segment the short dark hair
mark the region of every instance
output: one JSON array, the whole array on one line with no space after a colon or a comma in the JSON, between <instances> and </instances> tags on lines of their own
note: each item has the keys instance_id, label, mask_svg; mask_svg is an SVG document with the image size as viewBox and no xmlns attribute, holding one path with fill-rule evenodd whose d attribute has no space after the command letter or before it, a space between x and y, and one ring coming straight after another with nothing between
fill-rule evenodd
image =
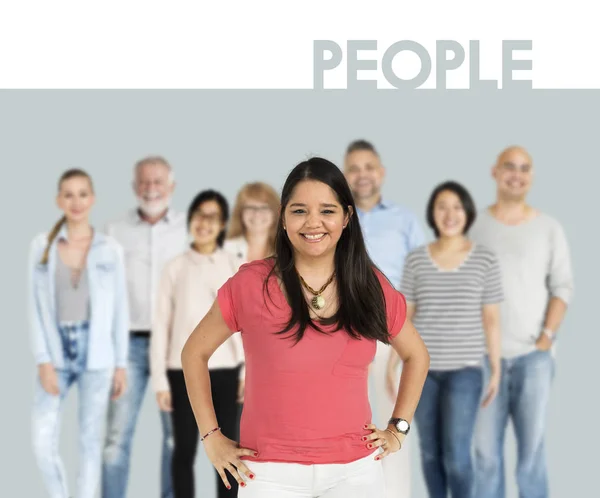
<instances>
[{"instance_id":1,"label":"short dark hair","mask_svg":"<svg viewBox=\"0 0 600 498\"><path fill-rule=\"evenodd\" d=\"M346 156L356 151L360 151L364 150L369 151L379 157L379 155L372 143L363 139L359 139L354 141L349 144L346 150Z\"/></svg>"},{"instance_id":2,"label":"short dark hair","mask_svg":"<svg viewBox=\"0 0 600 498\"><path fill-rule=\"evenodd\" d=\"M187 222L188 230L194 214L203 203L210 201L215 201L219 206L221 213L221 217L224 224L228 223L229 217L229 205L227 200L221 193L214 190L204 190L197 194L189 206L187 213ZM226 232L226 227L224 227L219 234L217 241L218 247L222 247L224 243Z\"/></svg>"},{"instance_id":3,"label":"short dark hair","mask_svg":"<svg viewBox=\"0 0 600 498\"><path fill-rule=\"evenodd\" d=\"M277 333L283 334L294 330L293 336L295 343L301 340L308 325L322 332L318 324L311 320L307 303L303 295L302 286L294 265L294 249L283 227L284 212L297 185L304 181L317 181L329 186L335 194L345 214L350 214L349 222L342 233L335 250L335 275L339 296L340 307L332 318L320 321L324 325L337 324L338 329L344 329L352 337L356 339L363 338L377 340L389 344L390 340L387 324L386 305L382 287L376 272L376 267L368 255L354 201L351 191L341 170L328 160L318 157L313 157L298 164L288 176L283 187L281 197L281 210L278 222L275 244L275 265L264 286L268 294L267 282L273 273L278 273L284 285L287 300L291 309L290 319L284 329Z\"/></svg>"},{"instance_id":4,"label":"short dark hair","mask_svg":"<svg viewBox=\"0 0 600 498\"><path fill-rule=\"evenodd\" d=\"M436 237L439 237L439 231L434 220L434 208L435 202L439 194L444 191L449 191L455 193L459 198L466 215L466 223L462 233L466 235L476 218L476 206L469 192L464 186L457 182L453 181L447 181L435 187L429 199L426 210L426 217L428 225L433 231Z\"/></svg>"}]
</instances>

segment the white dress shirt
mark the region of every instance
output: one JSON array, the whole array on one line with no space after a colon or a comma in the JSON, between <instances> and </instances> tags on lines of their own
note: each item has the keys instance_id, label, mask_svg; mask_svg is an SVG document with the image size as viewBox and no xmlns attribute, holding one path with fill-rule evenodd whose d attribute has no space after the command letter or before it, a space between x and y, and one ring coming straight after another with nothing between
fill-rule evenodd
<instances>
[{"instance_id":1,"label":"white dress shirt","mask_svg":"<svg viewBox=\"0 0 600 498\"><path fill-rule=\"evenodd\" d=\"M132 209L123 218L106 224L105 232L113 237L120 243L124 250L125 263L130 313L130 330L137 331L151 331L153 311L157 290L165 263L186 250L188 238L186 214L169 209L164 217L153 225L142 219L137 209Z\"/></svg>"}]
</instances>

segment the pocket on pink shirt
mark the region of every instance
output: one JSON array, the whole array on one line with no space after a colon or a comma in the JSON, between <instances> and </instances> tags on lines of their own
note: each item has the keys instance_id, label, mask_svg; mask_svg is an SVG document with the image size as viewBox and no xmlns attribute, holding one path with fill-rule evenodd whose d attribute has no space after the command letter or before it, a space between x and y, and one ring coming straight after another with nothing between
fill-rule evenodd
<instances>
[{"instance_id":1,"label":"pocket on pink shirt","mask_svg":"<svg viewBox=\"0 0 600 498\"><path fill-rule=\"evenodd\" d=\"M350 377L356 377L360 378L368 375L368 367L374 358L376 351L376 341L364 339L354 339L348 336L345 348L340 358L336 362L333 367L332 373L337 376Z\"/></svg>"}]
</instances>

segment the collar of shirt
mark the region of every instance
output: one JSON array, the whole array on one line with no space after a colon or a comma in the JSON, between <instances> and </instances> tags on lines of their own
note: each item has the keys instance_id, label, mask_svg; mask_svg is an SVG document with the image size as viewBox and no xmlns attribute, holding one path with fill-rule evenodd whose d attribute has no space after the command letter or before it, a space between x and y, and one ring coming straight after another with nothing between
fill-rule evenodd
<instances>
[{"instance_id":1,"label":"collar of shirt","mask_svg":"<svg viewBox=\"0 0 600 498\"><path fill-rule=\"evenodd\" d=\"M207 264L205 263L213 264L219 260L224 253L224 250L221 248L217 248L213 253L207 254L200 253L191 247L190 246L187 252L189 258L191 262L195 264Z\"/></svg>"},{"instance_id":2,"label":"collar of shirt","mask_svg":"<svg viewBox=\"0 0 600 498\"><path fill-rule=\"evenodd\" d=\"M146 222L142 217L140 213L140 208L134 208L131 212L131 221L135 224L141 224ZM169 223L172 221L173 211L172 207L168 207L165 215L158 221L161 222Z\"/></svg>"},{"instance_id":3,"label":"collar of shirt","mask_svg":"<svg viewBox=\"0 0 600 498\"><path fill-rule=\"evenodd\" d=\"M377 204L369 211L365 211L361 210L357 205L357 212L359 216L380 210L384 210L388 209L391 205L392 204L388 201L382 198L381 197Z\"/></svg>"},{"instance_id":4,"label":"collar of shirt","mask_svg":"<svg viewBox=\"0 0 600 498\"><path fill-rule=\"evenodd\" d=\"M62 240L68 242L69 240L68 235L68 231L66 223L63 223L55 239L57 243ZM97 230L93 229L93 232L91 246L94 246L100 243L104 240L104 235L98 232Z\"/></svg>"}]
</instances>

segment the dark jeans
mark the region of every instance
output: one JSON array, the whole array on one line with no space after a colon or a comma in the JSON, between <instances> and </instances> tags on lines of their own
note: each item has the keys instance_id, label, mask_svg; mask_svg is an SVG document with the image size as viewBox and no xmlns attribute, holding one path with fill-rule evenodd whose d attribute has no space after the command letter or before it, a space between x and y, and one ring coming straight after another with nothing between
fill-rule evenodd
<instances>
[{"instance_id":1,"label":"dark jeans","mask_svg":"<svg viewBox=\"0 0 600 498\"><path fill-rule=\"evenodd\" d=\"M474 490L474 472L471 454L475 422L481 400L483 385L483 373L480 367L469 367L451 371L430 371L427 376L420 401L415 414L416 425L419 433L422 467L426 484L430 498L446 498L449 491L452 498L472 498Z\"/></svg>"},{"instance_id":2,"label":"dark jeans","mask_svg":"<svg viewBox=\"0 0 600 498\"><path fill-rule=\"evenodd\" d=\"M173 489L175 498L194 498L195 494L194 477L194 464L199 438L198 429L187 393L184 377L182 370L169 370L167 373L171 391L173 411L171 413L173 425L174 445L172 464L172 473ZM239 368L233 369L216 369L210 371L211 391L216 414L219 425L223 434L230 439L237 440L238 432L237 426L238 414L237 396ZM232 489L227 490L216 470L218 498L231 498L237 496L238 485L234 478L228 475L228 479Z\"/></svg>"}]
</instances>

